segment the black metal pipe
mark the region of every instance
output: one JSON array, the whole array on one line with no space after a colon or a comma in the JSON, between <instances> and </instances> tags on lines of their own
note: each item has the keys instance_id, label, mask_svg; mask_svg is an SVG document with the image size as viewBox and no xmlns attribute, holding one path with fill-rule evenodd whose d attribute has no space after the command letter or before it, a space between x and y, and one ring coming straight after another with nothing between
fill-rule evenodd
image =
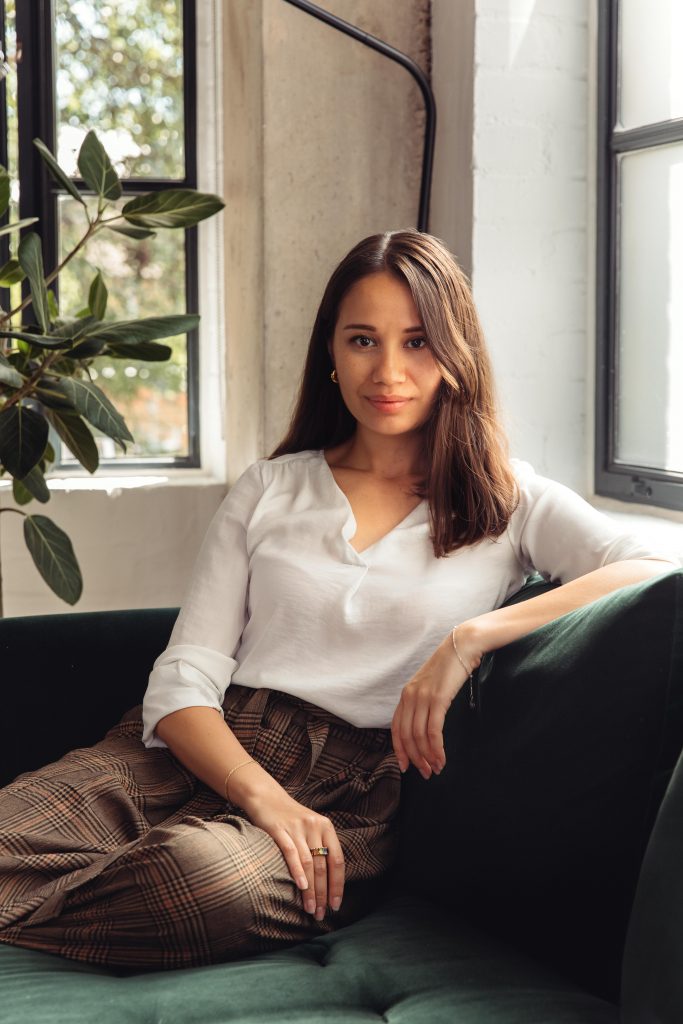
<instances>
[{"instance_id":1,"label":"black metal pipe","mask_svg":"<svg viewBox=\"0 0 683 1024\"><path fill-rule=\"evenodd\" d=\"M436 104L430 84L424 72L410 57L381 40L306 0L284 0L306 13L328 24L404 67L416 81L421 91L425 104L425 129L418 220L418 231L429 231L429 212L436 125Z\"/></svg>"}]
</instances>

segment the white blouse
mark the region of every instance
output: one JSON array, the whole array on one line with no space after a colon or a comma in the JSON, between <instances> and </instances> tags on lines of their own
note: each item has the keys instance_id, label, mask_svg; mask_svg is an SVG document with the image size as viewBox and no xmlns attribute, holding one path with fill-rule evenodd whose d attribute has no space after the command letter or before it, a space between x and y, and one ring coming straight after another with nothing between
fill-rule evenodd
<instances>
[{"instance_id":1,"label":"white blouse","mask_svg":"<svg viewBox=\"0 0 683 1024\"><path fill-rule=\"evenodd\" d=\"M522 498L504 534L435 558L429 535L428 504L425 499L385 536L359 553L349 544L357 529L350 503L336 482L322 450L309 450L253 463L234 484L210 523L166 650L154 661L143 703L143 743L148 747L167 746L153 731L163 716L187 706L208 706L220 710L230 680L252 688L266 687L294 695L321 707L356 726L389 728L403 687L456 623L499 607L535 569L549 579L564 583L613 561L657 555L563 485L537 475L529 464L512 459Z\"/></svg>"}]
</instances>

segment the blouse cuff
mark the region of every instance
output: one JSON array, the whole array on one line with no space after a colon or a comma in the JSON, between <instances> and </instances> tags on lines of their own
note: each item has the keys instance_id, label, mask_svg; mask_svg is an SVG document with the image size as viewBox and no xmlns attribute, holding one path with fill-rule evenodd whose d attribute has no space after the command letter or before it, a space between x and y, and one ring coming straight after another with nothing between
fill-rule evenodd
<instances>
[{"instance_id":1,"label":"blouse cuff","mask_svg":"<svg viewBox=\"0 0 683 1024\"><path fill-rule=\"evenodd\" d=\"M147 747L168 747L166 743L153 733L159 720L174 711L191 706L206 706L221 711L225 693L237 664L235 660L215 650L193 645L184 644L169 646L154 662L144 699L142 716L143 724L142 742Z\"/></svg>"}]
</instances>

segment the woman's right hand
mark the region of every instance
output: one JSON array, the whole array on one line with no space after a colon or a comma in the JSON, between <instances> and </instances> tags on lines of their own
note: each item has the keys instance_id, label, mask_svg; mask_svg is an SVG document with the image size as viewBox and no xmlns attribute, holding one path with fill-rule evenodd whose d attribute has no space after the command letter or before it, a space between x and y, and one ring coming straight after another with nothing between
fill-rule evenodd
<instances>
[{"instance_id":1,"label":"woman's right hand","mask_svg":"<svg viewBox=\"0 0 683 1024\"><path fill-rule=\"evenodd\" d=\"M343 852L332 821L298 802L279 786L275 789L242 802L242 806L251 822L266 831L275 841L284 855L290 874L303 893L304 907L307 912L314 913L316 920L323 920L327 902L333 911L338 910L343 896L345 869ZM323 846L328 847L328 855L312 855L309 848Z\"/></svg>"}]
</instances>

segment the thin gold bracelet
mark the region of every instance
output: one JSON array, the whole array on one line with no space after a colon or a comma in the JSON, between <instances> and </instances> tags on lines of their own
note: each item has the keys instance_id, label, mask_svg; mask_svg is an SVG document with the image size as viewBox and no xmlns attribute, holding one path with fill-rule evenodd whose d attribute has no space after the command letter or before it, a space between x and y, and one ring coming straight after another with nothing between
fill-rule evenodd
<instances>
[{"instance_id":1,"label":"thin gold bracelet","mask_svg":"<svg viewBox=\"0 0 683 1024\"><path fill-rule=\"evenodd\" d=\"M458 628L454 626L451 633L452 644L459 662L468 674L469 678L469 692L470 696L469 701L469 705L472 710L476 710L476 705L474 696L473 673L466 666L457 648L455 640L455 629Z\"/></svg>"},{"instance_id":2,"label":"thin gold bracelet","mask_svg":"<svg viewBox=\"0 0 683 1024\"><path fill-rule=\"evenodd\" d=\"M228 785L228 781L233 772L242 767L250 763L257 763L252 759L250 758L238 764L231 769L227 774L225 780L224 787L225 797L228 802L232 802L229 794Z\"/></svg>"}]
</instances>

